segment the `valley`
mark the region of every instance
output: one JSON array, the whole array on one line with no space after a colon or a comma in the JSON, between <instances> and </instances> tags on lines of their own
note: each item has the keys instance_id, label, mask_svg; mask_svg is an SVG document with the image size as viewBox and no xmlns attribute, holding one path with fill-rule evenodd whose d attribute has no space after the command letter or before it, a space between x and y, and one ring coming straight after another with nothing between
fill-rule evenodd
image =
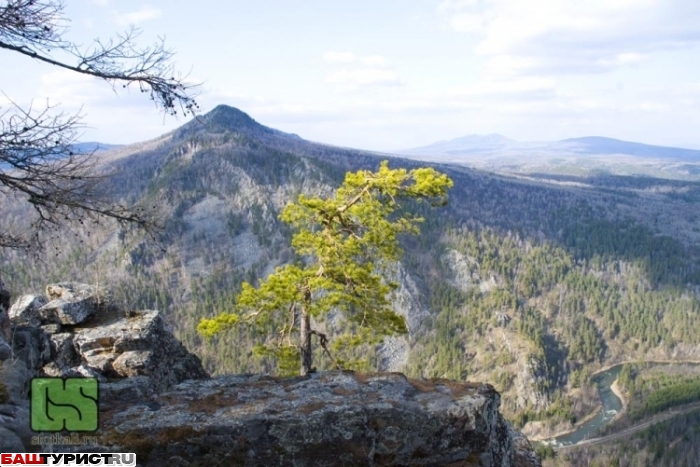
<instances>
[{"instance_id":1,"label":"valley","mask_svg":"<svg viewBox=\"0 0 700 467\"><path fill-rule=\"evenodd\" d=\"M231 309L243 281L253 283L294 258L288 243L292 232L277 218L282 207L301 193L326 194L339 185L348 170L375 169L386 158L392 168L432 165L455 180L447 207L435 210L417 203L405 206L425 218L419 237L403 239L404 257L395 267L395 279L400 285L393 304L406 319L410 333L375 347L366 346L345 357L358 361L356 369L404 372L408 376L490 382L501 394L501 412L528 436L546 438L567 430L599 408L598 392L590 376L604 367L627 361L700 360L700 213L700 183L692 179L655 178L620 174L507 173L474 169L451 161L427 162L392 155L321 145L260 125L239 109L221 106L157 140L98 153L106 171L114 172L109 188L115 198L153 206L164 227L157 240L109 224L83 226L48 239L50 246L43 256L29 258L15 251L0 251L0 273L7 287L17 295L39 289L43 284L68 278L92 284L113 283L115 299L126 308L163 310L185 347L200 356L207 370L215 374L273 372L274 361L252 355L257 334L254 329L238 328L207 342L195 332L200 319ZM26 223L21 206L7 199L0 208L7 225ZM321 370L332 367L321 351L314 358Z\"/></svg>"}]
</instances>

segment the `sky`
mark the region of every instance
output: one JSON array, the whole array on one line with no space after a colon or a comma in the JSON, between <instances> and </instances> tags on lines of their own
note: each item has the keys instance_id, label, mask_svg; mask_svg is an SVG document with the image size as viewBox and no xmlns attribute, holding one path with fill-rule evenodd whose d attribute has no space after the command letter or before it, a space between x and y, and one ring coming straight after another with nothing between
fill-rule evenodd
<instances>
[{"instance_id":1,"label":"sky","mask_svg":"<svg viewBox=\"0 0 700 467\"><path fill-rule=\"evenodd\" d=\"M175 53L175 66L193 82L201 83L198 100L204 113L222 103L237 107L263 124L314 141L355 148L383 151L410 148L467 135L498 133L519 141L548 141L595 135L645 143L700 149L700 2L691 0L221 0L67 0L65 14L71 23L65 37L87 47L95 38L108 39L133 24L143 31L137 42L146 47L162 36ZM0 52L0 107L7 108L7 99L38 108L48 103L67 113L81 112L85 125L80 140L124 144L152 139L185 123L187 119L165 116L138 90L111 89L110 84L45 65L6 50Z\"/></svg>"}]
</instances>

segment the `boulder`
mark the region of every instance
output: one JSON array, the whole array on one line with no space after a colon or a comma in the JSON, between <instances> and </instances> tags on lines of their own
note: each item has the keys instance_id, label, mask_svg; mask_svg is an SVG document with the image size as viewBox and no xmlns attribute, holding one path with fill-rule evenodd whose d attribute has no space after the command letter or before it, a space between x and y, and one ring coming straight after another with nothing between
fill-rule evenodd
<instances>
[{"instance_id":1,"label":"boulder","mask_svg":"<svg viewBox=\"0 0 700 467\"><path fill-rule=\"evenodd\" d=\"M158 311L139 311L127 313L110 306L101 306L110 303L99 298L111 296L108 292L85 284L59 283L47 287L48 303L41 305L43 297L31 295L23 296L15 303L13 317L14 355L20 359L33 374L54 377L74 377L81 376L94 377L104 382L115 379L140 376L148 377L152 390L161 391L172 385L188 379L208 378L199 358L192 354L173 336L161 315ZM8 346L4 346L0 337L0 361L11 356L13 350ZM54 319L61 322L51 324L40 324Z\"/></svg>"},{"instance_id":2,"label":"boulder","mask_svg":"<svg viewBox=\"0 0 700 467\"><path fill-rule=\"evenodd\" d=\"M340 371L331 371L303 377L283 379L260 376L224 376L202 381L187 381L152 397L135 397L125 401L113 400L101 413L101 451L135 452L143 466L178 465L267 465L290 466L345 465L372 466L452 465L504 467L537 467L540 459L532 452L533 463L527 465L527 456L517 453L512 427L499 414L500 396L491 385L443 380L413 380L396 373L362 374Z\"/></svg>"},{"instance_id":3,"label":"boulder","mask_svg":"<svg viewBox=\"0 0 700 467\"><path fill-rule=\"evenodd\" d=\"M71 368L80 364L81 360L73 345L73 333L65 333L49 334L49 338L51 347L51 361L43 367L43 372L46 376L57 377L68 377L76 373Z\"/></svg>"},{"instance_id":4,"label":"boulder","mask_svg":"<svg viewBox=\"0 0 700 467\"><path fill-rule=\"evenodd\" d=\"M23 295L16 300L9 310L9 315L10 319L13 324L23 324L35 326L39 326L41 323L41 317L39 311L41 307L47 304L47 300L44 296L38 295Z\"/></svg>"},{"instance_id":5,"label":"boulder","mask_svg":"<svg viewBox=\"0 0 700 467\"><path fill-rule=\"evenodd\" d=\"M198 357L190 353L186 349L170 332L159 311L149 311L132 312L128 318L122 314L100 324L74 328L73 344L81 360L85 365L109 378L118 378L140 376L149 376L155 389L159 391L187 379L199 379L208 377Z\"/></svg>"},{"instance_id":6,"label":"boulder","mask_svg":"<svg viewBox=\"0 0 700 467\"><path fill-rule=\"evenodd\" d=\"M41 296L29 295L21 297L13 306L12 320L7 313L12 345L5 341L4 332L0 332L0 451L24 452L29 447L33 433L29 429L29 387L32 376L62 377L93 377L100 381L100 404L149 397L185 380L208 378L199 358L189 352L173 335L158 311L135 311L127 313L110 305L109 292L85 284L62 283L48 286L46 291L50 301Z\"/></svg>"},{"instance_id":7,"label":"boulder","mask_svg":"<svg viewBox=\"0 0 700 467\"><path fill-rule=\"evenodd\" d=\"M65 325L78 325L96 313L99 307L104 308L109 304L109 294L103 289L87 284L67 282L48 285L46 289L46 294L50 301L38 309L43 323L57 323Z\"/></svg>"}]
</instances>

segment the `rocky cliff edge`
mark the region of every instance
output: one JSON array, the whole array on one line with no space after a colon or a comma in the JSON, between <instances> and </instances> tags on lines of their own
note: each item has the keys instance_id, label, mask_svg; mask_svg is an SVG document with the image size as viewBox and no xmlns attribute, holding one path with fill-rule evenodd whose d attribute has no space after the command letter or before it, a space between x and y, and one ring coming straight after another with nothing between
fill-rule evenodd
<instances>
[{"instance_id":1,"label":"rocky cliff edge","mask_svg":"<svg viewBox=\"0 0 700 467\"><path fill-rule=\"evenodd\" d=\"M48 285L46 296L20 296L9 309L9 293L0 292L0 361L0 452L21 452L27 450L135 452L140 466L250 465L311 466L387 466L391 465L524 467L541 465L526 438L510 426L499 413L500 397L491 385L466 382L409 379L398 373L363 374L343 371L316 373L308 377L280 378L258 375L231 375L209 378L197 357L191 354L172 336L158 311L125 312L111 306L108 292L85 284L64 283ZM91 439L98 444L90 446L31 445L37 434L29 430L28 392L29 380L35 376L91 376L100 380L99 427Z\"/></svg>"}]
</instances>

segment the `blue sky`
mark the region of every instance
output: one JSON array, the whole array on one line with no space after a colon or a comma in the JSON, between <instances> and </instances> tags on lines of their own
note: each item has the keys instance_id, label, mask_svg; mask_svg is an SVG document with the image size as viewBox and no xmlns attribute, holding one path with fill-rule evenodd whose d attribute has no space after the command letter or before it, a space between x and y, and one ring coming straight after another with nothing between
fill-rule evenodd
<instances>
[{"instance_id":1,"label":"blue sky","mask_svg":"<svg viewBox=\"0 0 700 467\"><path fill-rule=\"evenodd\" d=\"M499 133L519 141L554 140L593 134L653 144L700 148L700 2L692 0L362 0L345 1L325 0L168 0L69 0L65 11L72 24L67 37L87 45L96 37L105 38L133 24L143 29L142 44L148 44L160 35L175 52L178 68L203 83L199 100L204 112L222 103L238 107L263 124L319 142L366 149L387 150L414 147L470 134ZM185 122L161 115L140 92L112 91L108 84L42 65L0 50L0 90L21 104L59 104L67 113L82 109L87 127L81 139L115 143L129 143L153 138Z\"/></svg>"}]
</instances>

